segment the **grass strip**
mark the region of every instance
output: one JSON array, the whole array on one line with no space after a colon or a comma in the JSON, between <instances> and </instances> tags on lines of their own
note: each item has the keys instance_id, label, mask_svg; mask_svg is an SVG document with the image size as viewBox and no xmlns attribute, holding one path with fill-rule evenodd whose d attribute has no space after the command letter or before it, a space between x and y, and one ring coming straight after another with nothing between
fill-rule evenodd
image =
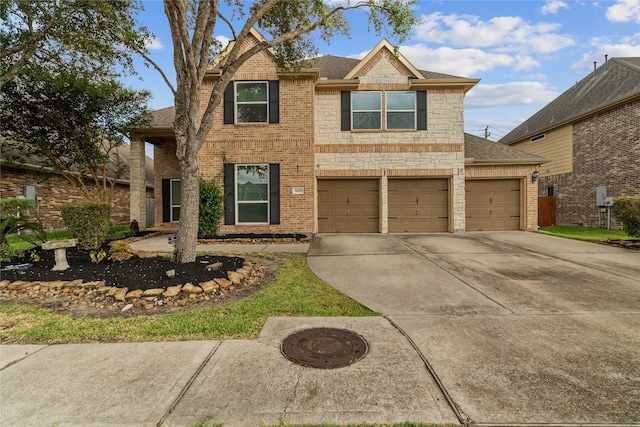
<instances>
[{"instance_id":1,"label":"grass strip","mask_svg":"<svg viewBox=\"0 0 640 427\"><path fill-rule=\"evenodd\" d=\"M329 286L312 273L307 264L305 255L292 255L280 262L273 282L253 295L225 306L191 309L163 315L150 315L128 318L77 318L33 305L13 304L0 304L0 343L41 344L99 342L122 342L208 340L235 338L249 339L257 337L267 318L273 316L327 317L354 316L374 316L379 315Z\"/></svg>"},{"instance_id":2,"label":"grass strip","mask_svg":"<svg viewBox=\"0 0 640 427\"><path fill-rule=\"evenodd\" d=\"M618 230L593 227L562 225L554 225L552 226L540 227L539 231L544 233L566 238L591 242L598 242L609 239L616 238L624 240L631 239L631 237L623 230Z\"/></svg>"}]
</instances>

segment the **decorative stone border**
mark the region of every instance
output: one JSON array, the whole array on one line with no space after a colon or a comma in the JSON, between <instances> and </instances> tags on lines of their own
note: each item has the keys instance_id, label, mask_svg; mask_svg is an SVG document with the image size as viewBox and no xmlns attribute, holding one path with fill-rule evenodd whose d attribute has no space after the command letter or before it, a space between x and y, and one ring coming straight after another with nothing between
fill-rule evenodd
<instances>
[{"instance_id":1,"label":"decorative stone border","mask_svg":"<svg viewBox=\"0 0 640 427\"><path fill-rule=\"evenodd\" d=\"M234 271L229 271L226 278L216 278L198 285L190 283L163 288L157 288L145 290L130 290L125 287L107 286L104 281L85 282L81 279L69 281L41 281L33 282L0 280L0 300L26 300L41 301L49 299L61 299L58 311L65 311L70 304L85 304L98 309L118 309L123 312L136 308L141 308L147 310L162 306L179 307L206 301L223 299L232 292L249 283L254 283L262 279L266 267L255 261L245 259L242 267ZM167 255L159 252L142 252L128 249L141 258Z\"/></svg>"}]
</instances>

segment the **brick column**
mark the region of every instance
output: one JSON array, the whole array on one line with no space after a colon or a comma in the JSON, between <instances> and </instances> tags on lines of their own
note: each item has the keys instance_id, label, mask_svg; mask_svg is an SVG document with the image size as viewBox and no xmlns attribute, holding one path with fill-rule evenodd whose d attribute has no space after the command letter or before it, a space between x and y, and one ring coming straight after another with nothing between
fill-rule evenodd
<instances>
[{"instance_id":1,"label":"brick column","mask_svg":"<svg viewBox=\"0 0 640 427\"><path fill-rule=\"evenodd\" d=\"M131 135L130 148L130 221L136 220L141 230L146 227L146 193L145 170L145 143L142 135L135 134Z\"/></svg>"}]
</instances>

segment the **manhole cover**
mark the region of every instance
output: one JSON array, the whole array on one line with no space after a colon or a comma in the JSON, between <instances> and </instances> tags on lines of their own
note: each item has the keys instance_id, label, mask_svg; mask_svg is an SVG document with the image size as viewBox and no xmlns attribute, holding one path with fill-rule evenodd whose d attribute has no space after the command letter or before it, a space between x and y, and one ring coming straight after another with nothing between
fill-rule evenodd
<instances>
[{"instance_id":1,"label":"manhole cover","mask_svg":"<svg viewBox=\"0 0 640 427\"><path fill-rule=\"evenodd\" d=\"M348 330L332 328L315 328L301 331L289 336L283 341L281 349L284 356L291 361L303 366L326 369L338 368L350 365L362 359L368 353L368 346L366 341L354 332Z\"/></svg>"}]
</instances>

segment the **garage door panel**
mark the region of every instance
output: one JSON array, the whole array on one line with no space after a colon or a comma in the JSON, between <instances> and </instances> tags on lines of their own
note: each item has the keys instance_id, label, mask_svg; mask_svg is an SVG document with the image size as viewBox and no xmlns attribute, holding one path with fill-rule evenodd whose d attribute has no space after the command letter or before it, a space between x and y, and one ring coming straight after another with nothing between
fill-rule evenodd
<instances>
[{"instance_id":1,"label":"garage door panel","mask_svg":"<svg viewBox=\"0 0 640 427\"><path fill-rule=\"evenodd\" d=\"M366 232L379 232L379 181L374 179L340 179L330 180L318 180L318 232L334 233L345 232L351 233Z\"/></svg>"},{"instance_id":2,"label":"garage door panel","mask_svg":"<svg viewBox=\"0 0 640 427\"><path fill-rule=\"evenodd\" d=\"M504 179L502 180L466 181L466 231L497 230L520 230L520 179Z\"/></svg>"},{"instance_id":3,"label":"garage door panel","mask_svg":"<svg viewBox=\"0 0 640 427\"><path fill-rule=\"evenodd\" d=\"M389 232L394 233L417 232L447 232L449 227L448 214L448 179L411 178L409 179L392 179L388 180L389 202Z\"/></svg>"}]
</instances>

